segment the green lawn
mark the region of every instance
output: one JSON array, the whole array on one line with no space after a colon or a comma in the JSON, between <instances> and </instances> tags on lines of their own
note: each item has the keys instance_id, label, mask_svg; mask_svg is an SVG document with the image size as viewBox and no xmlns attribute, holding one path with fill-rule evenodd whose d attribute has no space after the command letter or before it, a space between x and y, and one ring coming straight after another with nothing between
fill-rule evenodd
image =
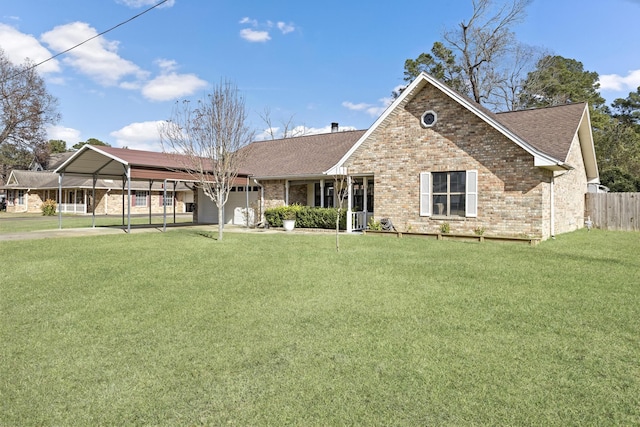
<instances>
[{"instance_id":1,"label":"green lawn","mask_svg":"<svg viewBox=\"0 0 640 427\"><path fill-rule=\"evenodd\" d=\"M60 224L58 215L45 217L40 214L28 214L20 213L16 214L0 212L0 233L37 231L58 229ZM93 222L92 215L70 215L64 214L62 218L62 229L91 227ZM112 215L108 216L100 215L95 218L96 226L119 226L123 225L122 215ZM148 215L136 215L131 218L131 225L144 225L149 224L149 219ZM192 218L191 214L180 214L176 216L176 223L192 222ZM164 220L161 214L153 214L151 224L162 225ZM173 223L173 214L168 212L167 215L167 224ZM127 220L125 216L125 225Z\"/></svg>"},{"instance_id":2,"label":"green lawn","mask_svg":"<svg viewBox=\"0 0 640 427\"><path fill-rule=\"evenodd\" d=\"M338 425L639 425L640 415L640 234L581 230L532 247L514 244L457 242L375 236L341 236L341 253L335 253L334 235L226 233L221 243L186 229L156 233L0 242L0 426L47 425L290 425L313 426Z\"/></svg>"}]
</instances>

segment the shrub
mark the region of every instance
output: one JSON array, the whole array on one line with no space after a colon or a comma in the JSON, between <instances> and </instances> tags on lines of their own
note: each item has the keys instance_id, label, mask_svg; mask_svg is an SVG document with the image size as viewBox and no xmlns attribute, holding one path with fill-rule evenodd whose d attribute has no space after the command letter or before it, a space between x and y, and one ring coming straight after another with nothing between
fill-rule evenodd
<instances>
[{"instance_id":1,"label":"shrub","mask_svg":"<svg viewBox=\"0 0 640 427\"><path fill-rule=\"evenodd\" d=\"M445 234L450 233L450 224L445 222L446 223L441 224L440 229L441 233Z\"/></svg>"},{"instance_id":2,"label":"shrub","mask_svg":"<svg viewBox=\"0 0 640 427\"><path fill-rule=\"evenodd\" d=\"M382 227L379 221L376 221L374 217L371 217L369 220L367 225L369 230L377 231L381 231L382 229Z\"/></svg>"},{"instance_id":3,"label":"shrub","mask_svg":"<svg viewBox=\"0 0 640 427\"><path fill-rule=\"evenodd\" d=\"M289 216L295 215L296 223L296 228L312 228L331 229L335 228L336 218L338 210L334 208L328 208L312 207L297 205L270 208L265 210L265 218L270 227L282 227L282 221ZM342 210L340 221L340 229L346 229L346 211Z\"/></svg>"},{"instance_id":4,"label":"shrub","mask_svg":"<svg viewBox=\"0 0 640 427\"><path fill-rule=\"evenodd\" d=\"M46 199L41 206L41 208L43 216L52 216L56 214L56 208L57 204L54 200L50 199Z\"/></svg>"}]
</instances>

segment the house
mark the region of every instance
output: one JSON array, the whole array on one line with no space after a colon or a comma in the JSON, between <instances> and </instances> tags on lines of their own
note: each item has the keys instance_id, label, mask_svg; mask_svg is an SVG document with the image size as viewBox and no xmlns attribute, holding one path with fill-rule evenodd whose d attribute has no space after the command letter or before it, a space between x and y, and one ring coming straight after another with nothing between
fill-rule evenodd
<instances>
[{"instance_id":1,"label":"house","mask_svg":"<svg viewBox=\"0 0 640 427\"><path fill-rule=\"evenodd\" d=\"M346 177L348 182L347 207L347 231L365 228L369 218L389 218L399 230L419 232L437 232L445 224L455 233L473 233L478 230L497 236L525 236L543 239L584 227L585 194L590 186L598 186L599 180L588 107L585 103L496 114L451 89L435 78L423 73L409 85L368 130L325 134L253 143L246 148L249 152L246 168L254 182L261 187L261 204L264 208L295 203L313 206L330 206L335 202L334 177Z\"/></svg>"},{"instance_id":2,"label":"house","mask_svg":"<svg viewBox=\"0 0 640 427\"><path fill-rule=\"evenodd\" d=\"M346 198L347 232L365 229L371 219L389 218L399 231L434 233L446 226L452 233L469 234L482 231L488 235L509 237L520 236L543 239L584 227L585 195L589 189L599 188L599 180L588 106L582 103L496 114L453 90L435 78L423 73L409 85L368 130L340 131L337 124L332 124L332 133L255 142L244 148L245 162L232 188L222 221L227 224L258 223L266 208L294 204L329 207ZM194 221L200 223L219 223L215 206L179 167L175 155L86 145L56 168L67 192L63 199L74 203L95 191L97 211L103 198L98 190L113 180L116 185L110 191L119 192L120 205L110 199L108 203L130 212L139 206L143 212L150 210L149 204L161 206L162 202L151 202L154 193L158 198L168 183L198 190L175 199L184 206L191 200L194 206ZM27 188L19 174L8 184L14 203ZM75 178L84 178L85 182L74 182Z\"/></svg>"}]
</instances>

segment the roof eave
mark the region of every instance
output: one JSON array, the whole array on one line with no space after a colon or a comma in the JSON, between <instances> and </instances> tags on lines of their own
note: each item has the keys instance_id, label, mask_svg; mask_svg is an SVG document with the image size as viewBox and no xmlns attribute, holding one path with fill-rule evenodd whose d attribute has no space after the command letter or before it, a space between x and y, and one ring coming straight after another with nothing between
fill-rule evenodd
<instances>
[{"instance_id":1,"label":"roof eave","mask_svg":"<svg viewBox=\"0 0 640 427\"><path fill-rule=\"evenodd\" d=\"M84 144L77 152L67 159L64 163L54 170L54 173L63 173L67 167L77 160L75 159L86 151L89 150L95 151L124 165L127 166L128 162L122 159L105 152L96 147L89 144Z\"/></svg>"}]
</instances>

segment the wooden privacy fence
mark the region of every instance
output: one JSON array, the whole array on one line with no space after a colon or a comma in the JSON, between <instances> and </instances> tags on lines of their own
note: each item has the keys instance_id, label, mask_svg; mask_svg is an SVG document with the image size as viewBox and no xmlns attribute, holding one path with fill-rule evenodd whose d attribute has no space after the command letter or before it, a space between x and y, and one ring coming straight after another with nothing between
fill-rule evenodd
<instances>
[{"instance_id":1,"label":"wooden privacy fence","mask_svg":"<svg viewBox=\"0 0 640 427\"><path fill-rule=\"evenodd\" d=\"M585 219L590 217L594 227L609 230L636 231L640 231L640 193L586 193L586 206Z\"/></svg>"}]
</instances>

